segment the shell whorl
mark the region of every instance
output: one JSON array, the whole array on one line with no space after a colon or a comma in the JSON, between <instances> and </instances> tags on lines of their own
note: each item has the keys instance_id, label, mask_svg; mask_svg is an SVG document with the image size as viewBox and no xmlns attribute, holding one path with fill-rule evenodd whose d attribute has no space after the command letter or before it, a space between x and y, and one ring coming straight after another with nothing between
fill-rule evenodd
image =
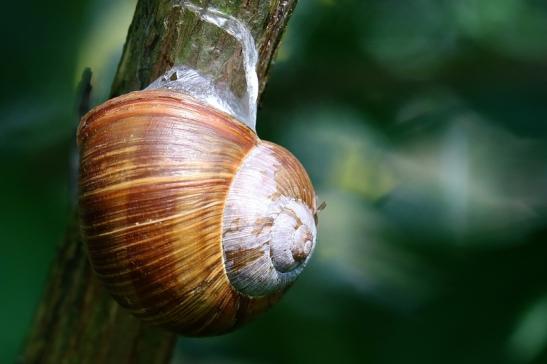
<instances>
[{"instance_id":1,"label":"shell whorl","mask_svg":"<svg viewBox=\"0 0 547 364\"><path fill-rule=\"evenodd\" d=\"M272 143L261 141L244 160L232 183L226 202L223 225L223 245L226 271L232 285L240 292L251 297L261 296L284 289L294 281L306 265L315 245L316 235L316 228L313 216L315 212L315 198L309 179L300 163L285 149Z\"/></svg>"},{"instance_id":2,"label":"shell whorl","mask_svg":"<svg viewBox=\"0 0 547 364\"><path fill-rule=\"evenodd\" d=\"M134 314L146 321L186 335L197 336L223 333L246 322L275 303L306 263L314 244L315 226L310 214L315 213L315 194L305 170L289 152L274 144L261 141L253 131L226 114L213 109L184 94L167 90L149 90L130 93L108 101L92 110L82 119L78 131L78 142L80 149L80 189L79 194L82 233L93 269L116 300ZM269 249L260 249L260 256L271 256L267 278L260 279L247 268L259 257L256 249L237 248L236 237L245 233L257 235L263 241L270 241ZM249 203L250 192L258 192L258 200ZM247 180L247 176L258 177L254 184ZM258 289L258 282L266 285Z\"/></svg>"}]
</instances>

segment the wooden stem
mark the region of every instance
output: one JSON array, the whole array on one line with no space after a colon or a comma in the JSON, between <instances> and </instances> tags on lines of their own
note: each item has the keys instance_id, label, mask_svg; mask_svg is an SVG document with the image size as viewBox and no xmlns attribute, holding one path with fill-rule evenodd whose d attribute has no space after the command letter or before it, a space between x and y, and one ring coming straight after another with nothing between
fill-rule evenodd
<instances>
[{"instance_id":1,"label":"wooden stem","mask_svg":"<svg viewBox=\"0 0 547 364\"><path fill-rule=\"evenodd\" d=\"M19 362L28 363L169 363L176 338L174 334L145 325L130 315L113 301L93 275L79 232L78 219L76 215L67 233L66 238L51 268L46 288ZM241 61L241 48L231 37L222 31L199 21L195 15L183 9L179 0L139 0L112 88L113 96L144 87L175 64L185 64L225 80L236 93L245 89L245 81ZM212 0L193 2L199 5L216 7L248 24L257 44L259 55L258 73L261 93L266 83L268 71L283 32L297 0Z\"/></svg>"}]
</instances>

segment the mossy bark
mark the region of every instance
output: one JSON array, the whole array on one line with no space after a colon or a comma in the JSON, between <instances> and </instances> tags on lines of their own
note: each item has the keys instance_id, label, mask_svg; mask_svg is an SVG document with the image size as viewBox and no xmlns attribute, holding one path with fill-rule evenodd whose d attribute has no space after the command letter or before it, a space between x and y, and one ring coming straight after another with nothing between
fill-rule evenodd
<instances>
[{"instance_id":1,"label":"mossy bark","mask_svg":"<svg viewBox=\"0 0 547 364\"><path fill-rule=\"evenodd\" d=\"M113 301L93 275L79 232L78 220L75 216L50 272L46 288L19 362L26 363L166 363L170 360L176 338L174 334L146 325L134 318ZM196 15L182 8L178 0L139 0L112 88L113 96L144 87L175 64L186 64L226 81L237 94L246 88L241 59L241 49L231 37L222 31L199 21ZM193 2L203 7L211 6L230 14L248 24L257 44L259 55L257 70L260 82L260 92L264 89L269 68L283 32L297 0L212 0Z\"/></svg>"}]
</instances>

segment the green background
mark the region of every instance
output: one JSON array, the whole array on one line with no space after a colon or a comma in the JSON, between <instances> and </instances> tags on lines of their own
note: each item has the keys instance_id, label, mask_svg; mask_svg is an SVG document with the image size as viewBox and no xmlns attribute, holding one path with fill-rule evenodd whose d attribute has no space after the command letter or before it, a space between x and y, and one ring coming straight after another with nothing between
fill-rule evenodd
<instances>
[{"instance_id":1,"label":"green background","mask_svg":"<svg viewBox=\"0 0 547 364\"><path fill-rule=\"evenodd\" d=\"M226 363L326 362L411 363L547 363L547 1L533 0L301 0L290 22L259 109L258 135L289 148L307 168L321 200L327 201L328 208L321 213L318 245L309 267L279 305L259 319L235 333L213 339L179 339L173 362ZM14 362L41 295L48 268L63 237L74 201L71 167L76 123L76 84L85 65L93 67L94 104L106 99L135 3L131 1L73 0L11 2L2 13L2 85L0 103L0 234L0 362Z\"/></svg>"}]
</instances>

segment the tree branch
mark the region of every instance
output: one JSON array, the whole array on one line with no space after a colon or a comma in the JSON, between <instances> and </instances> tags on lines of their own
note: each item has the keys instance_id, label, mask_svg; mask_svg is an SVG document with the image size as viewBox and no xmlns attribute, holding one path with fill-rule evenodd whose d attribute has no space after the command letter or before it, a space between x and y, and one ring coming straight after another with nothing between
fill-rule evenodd
<instances>
[{"instance_id":1,"label":"tree branch","mask_svg":"<svg viewBox=\"0 0 547 364\"><path fill-rule=\"evenodd\" d=\"M240 46L232 37L222 30L211 25L201 22L196 15L189 11L184 11L179 0L171 1L140 1L137 7L112 89L113 97L131 90L143 88L175 64L185 64L208 75L212 75L227 82L238 95L245 90L245 80L242 65ZM248 25L257 45L259 56L257 71L262 92L267 81L267 74L284 29L296 4L296 0L244 0L234 5L234 1L228 0L209 1L193 1L202 6L212 6L241 20Z\"/></svg>"}]
</instances>

